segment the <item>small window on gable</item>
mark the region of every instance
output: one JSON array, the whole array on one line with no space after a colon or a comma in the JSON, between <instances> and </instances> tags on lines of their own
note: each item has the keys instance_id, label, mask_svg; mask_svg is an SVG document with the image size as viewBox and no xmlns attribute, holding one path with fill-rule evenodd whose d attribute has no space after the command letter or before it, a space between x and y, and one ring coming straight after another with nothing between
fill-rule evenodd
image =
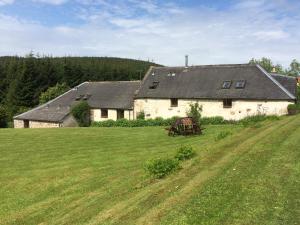
<instances>
[{"instance_id":1,"label":"small window on gable","mask_svg":"<svg viewBox=\"0 0 300 225\"><path fill-rule=\"evenodd\" d=\"M108 118L108 110L106 109L101 109L101 118Z\"/></svg>"},{"instance_id":2,"label":"small window on gable","mask_svg":"<svg viewBox=\"0 0 300 225\"><path fill-rule=\"evenodd\" d=\"M171 107L178 107L178 99L175 98L171 98Z\"/></svg>"},{"instance_id":3,"label":"small window on gable","mask_svg":"<svg viewBox=\"0 0 300 225\"><path fill-rule=\"evenodd\" d=\"M160 82L155 81L153 82L152 83L149 87L149 89L156 89L158 87L159 83Z\"/></svg>"},{"instance_id":4,"label":"small window on gable","mask_svg":"<svg viewBox=\"0 0 300 225\"><path fill-rule=\"evenodd\" d=\"M222 87L224 89L230 89L232 82L233 81L224 81Z\"/></svg>"},{"instance_id":5,"label":"small window on gable","mask_svg":"<svg viewBox=\"0 0 300 225\"><path fill-rule=\"evenodd\" d=\"M237 81L235 87L235 88L240 89L244 89L245 87L246 81L244 80L240 80L242 81Z\"/></svg>"},{"instance_id":6,"label":"small window on gable","mask_svg":"<svg viewBox=\"0 0 300 225\"><path fill-rule=\"evenodd\" d=\"M223 102L223 108L232 108L232 99L224 99Z\"/></svg>"}]
</instances>

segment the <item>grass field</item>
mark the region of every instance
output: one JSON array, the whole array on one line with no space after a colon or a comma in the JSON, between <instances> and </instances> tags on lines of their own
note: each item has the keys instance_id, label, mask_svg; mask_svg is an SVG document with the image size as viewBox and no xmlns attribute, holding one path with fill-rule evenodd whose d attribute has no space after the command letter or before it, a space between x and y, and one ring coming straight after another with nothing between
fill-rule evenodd
<instances>
[{"instance_id":1,"label":"grass field","mask_svg":"<svg viewBox=\"0 0 300 225\"><path fill-rule=\"evenodd\" d=\"M300 224L300 116L293 116L274 121L265 122L258 126L246 128L236 125L206 126L205 135L190 137L168 137L164 129L159 127L137 128L102 128L34 129L21 130L7 129L0 130L0 224L130 224L250 224ZM146 176L143 170L144 161L156 157L173 156L177 148L184 144L192 145L197 153L196 157L184 163L182 169L162 180L153 180ZM232 135L216 142L216 136L223 131L231 131Z\"/></svg>"}]
</instances>

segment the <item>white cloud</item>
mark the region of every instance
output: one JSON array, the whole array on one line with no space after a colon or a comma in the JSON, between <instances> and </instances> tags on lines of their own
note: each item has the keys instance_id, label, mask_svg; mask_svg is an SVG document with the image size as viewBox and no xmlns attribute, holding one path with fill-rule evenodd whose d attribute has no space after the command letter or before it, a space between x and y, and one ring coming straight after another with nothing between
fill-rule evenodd
<instances>
[{"instance_id":1,"label":"white cloud","mask_svg":"<svg viewBox=\"0 0 300 225\"><path fill-rule=\"evenodd\" d=\"M107 0L84 0L85 5L78 16L85 20L85 25L71 26L66 25L53 27L48 27L40 24L11 17L0 15L0 33L5 35L0 35L0 55L26 54L31 50L42 53L62 56L71 55L114 56L155 60L155 62L167 65L184 65L184 54L190 54L190 64L244 63L253 57L258 58L265 56L271 58L277 63L281 63L286 66L294 58L300 59L300 31L299 27L300 18L295 17L291 18L287 13L278 18L278 13L269 9L270 5L252 5L251 9L246 7L233 7L225 11L220 11L205 7L191 8L181 8L174 5L158 5L153 1L147 1L148 5L129 5L124 1L117 5L111 5ZM145 13L135 16L143 8Z\"/></svg>"},{"instance_id":2,"label":"white cloud","mask_svg":"<svg viewBox=\"0 0 300 225\"><path fill-rule=\"evenodd\" d=\"M14 3L14 0L0 0L0 6L6 5Z\"/></svg>"},{"instance_id":3,"label":"white cloud","mask_svg":"<svg viewBox=\"0 0 300 225\"><path fill-rule=\"evenodd\" d=\"M276 30L278 31L274 30L275 31L269 30L271 31L262 31L256 32L253 34L257 39L265 41L273 40L277 40L284 39L289 37L289 35L288 33L281 30Z\"/></svg>"},{"instance_id":4,"label":"white cloud","mask_svg":"<svg viewBox=\"0 0 300 225\"><path fill-rule=\"evenodd\" d=\"M34 2L47 3L45 4L60 5L66 3L68 0L33 0Z\"/></svg>"}]
</instances>

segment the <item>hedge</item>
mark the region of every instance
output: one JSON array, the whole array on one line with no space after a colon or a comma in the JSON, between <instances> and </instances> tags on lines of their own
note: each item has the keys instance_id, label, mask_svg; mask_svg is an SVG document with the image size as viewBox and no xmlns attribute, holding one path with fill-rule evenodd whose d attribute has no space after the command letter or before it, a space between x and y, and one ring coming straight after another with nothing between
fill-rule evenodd
<instances>
[{"instance_id":1,"label":"hedge","mask_svg":"<svg viewBox=\"0 0 300 225\"><path fill-rule=\"evenodd\" d=\"M178 118L179 117L173 117L169 119L158 118L154 119L150 119L146 120L142 119L133 120L121 119L115 121L113 120L109 120L98 122L94 122L90 125L93 127L138 127L157 126L169 126L173 124Z\"/></svg>"},{"instance_id":2,"label":"hedge","mask_svg":"<svg viewBox=\"0 0 300 225\"><path fill-rule=\"evenodd\" d=\"M113 120L109 120L98 122L94 122L90 125L93 127L139 127L160 126L170 126L180 117L173 117L169 119L158 118L154 119L148 119L146 120L142 119L130 120L124 119L120 119L115 121ZM202 125L212 125L233 124L238 124L242 125L247 126L251 124L267 120L277 120L280 118L277 116L269 116L260 115L256 116L253 116L247 117L239 121L227 120L226 120L222 117L209 117L211 118L205 117L201 118L200 123Z\"/></svg>"}]
</instances>

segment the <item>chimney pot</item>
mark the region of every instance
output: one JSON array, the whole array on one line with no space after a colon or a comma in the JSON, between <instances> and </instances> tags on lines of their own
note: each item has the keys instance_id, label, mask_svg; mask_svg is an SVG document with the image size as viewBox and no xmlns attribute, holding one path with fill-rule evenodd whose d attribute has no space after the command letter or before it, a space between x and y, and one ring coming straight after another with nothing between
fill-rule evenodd
<instances>
[{"instance_id":1,"label":"chimney pot","mask_svg":"<svg viewBox=\"0 0 300 225\"><path fill-rule=\"evenodd\" d=\"M185 58L185 68L188 68L188 55L186 55Z\"/></svg>"}]
</instances>

